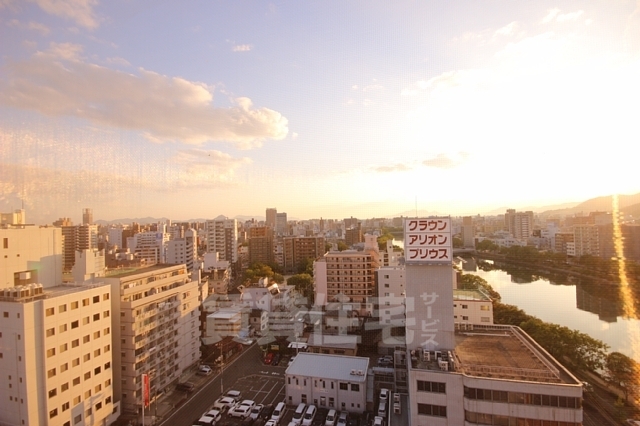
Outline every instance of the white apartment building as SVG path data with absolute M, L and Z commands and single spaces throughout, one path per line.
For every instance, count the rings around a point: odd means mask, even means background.
M 199 361 L 200 355 L 199 313 L 201 290 L 199 283 L 191 278 L 185 265 L 166 265 L 159 264 L 148 267 L 107 273 L 104 281 L 112 286 L 112 311 L 119 313 L 114 319 L 114 399 L 121 402 L 123 412 L 136 412 L 142 407 L 142 374 L 149 374 L 151 399 L 178 379 L 185 370 Z
M 294 405 L 301 403 L 311 404 L 329 409 L 361 413 L 366 410 L 367 379 L 369 362 L 369 358 L 340 355 L 319 354 L 306 352 L 300 352 L 285 371 L 285 399 L 287 404 Z
M 249 310 L 236 306 L 231 306 L 233 307 L 222 308 L 206 316 L 206 332 L 204 337 L 214 337 L 221 338 L 231 336 L 233 337 L 238 335 L 242 330 L 248 327 Z
M 401 250 L 395 250 L 393 244 L 393 240 L 387 240 L 385 249 L 380 252 L 380 266 L 397 266 L 400 264 L 400 260 L 403 254 Z
M 24 209 L 17 209 L 10 213 L 0 213 L 0 226 L 7 225 L 26 225 L 26 217 Z
M 171 264 L 185 264 L 189 272 L 193 271 L 197 257 L 197 231 L 193 229 L 189 229 L 184 232 L 184 237 L 169 240 L 166 244 L 166 263 Z
M 109 248 L 117 247 L 117 248 L 122 250 L 124 241 L 123 240 L 123 232 L 125 228 L 121 225 L 117 225 L 108 229 L 108 234 Z
M 168 243 L 170 236 L 168 233 L 160 232 L 150 232 L 140 232 L 127 239 L 127 246 L 131 252 L 135 254 L 136 258 L 145 260 L 148 264 L 165 263 L 166 261 L 166 244 Z
M 44 288 L 40 285 L 32 284 L 28 286 L 6 288 L 0 291 L 0 375 L 2 382 L 0 389 L 0 424 L 33 426 L 108 425 L 114 422 L 119 415 L 119 406 L 114 396 L 114 367 L 113 363 L 111 287 L 101 283 L 88 285 L 62 285 Z
M 228 261 L 235 264 L 238 260 L 238 239 L 237 220 L 228 218 L 222 215 L 212 220 L 207 220 L 205 224 L 205 235 L 208 253 L 219 253 L 219 259 Z
M 0 227 L 0 288 L 36 283 L 40 283 L 45 287 L 52 287 L 62 284 L 63 257 L 62 244 L 62 232 L 60 228 L 50 227 L 19 226 Z
M 404 266 L 385 266 L 376 270 L 378 286 L 377 302 L 378 308 L 378 316 L 381 325 L 400 326 L 405 326 L 405 294 L 406 276 Z

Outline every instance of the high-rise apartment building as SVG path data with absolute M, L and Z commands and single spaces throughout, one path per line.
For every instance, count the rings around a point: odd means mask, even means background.
M 534 224 L 534 216 L 532 211 L 518 212 L 514 209 L 508 209 L 505 215 L 505 226 L 507 230 L 515 239 L 524 240 L 532 236 Z
M 98 225 L 84 224 L 82 225 L 72 226 L 62 226 L 62 230 L 63 242 L 62 246 L 64 254 L 63 261 L 63 267 L 65 271 L 71 271 L 75 261 L 75 252 L 79 250 L 96 249 L 98 248 Z
M 267 208 L 266 211 L 266 216 L 265 225 L 272 228 L 273 229 L 275 229 L 276 225 L 277 208 Z
M 358 303 L 367 303 L 367 298 L 375 296 L 375 272 L 379 265 L 379 255 L 375 236 L 367 235 L 365 239 L 365 251 L 354 250 L 336 251 L 330 251 L 321 258 L 314 262 L 315 300 L 316 305 L 323 305 L 328 302 L 341 301 L 348 301 Z
M 197 231 L 194 229 L 189 229 L 181 233 L 185 236 L 169 240 L 166 244 L 166 264 L 185 264 L 189 273 L 193 271 L 197 257 Z
M 82 224 L 85 225 L 92 225 L 93 223 L 93 213 L 91 208 L 84 208 L 83 210 L 82 217 L 83 219 Z
M 112 326 L 111 287 L 102 283 L 76 284 L 62 284 L 62 234 L 60 228 L 23 226 L 0 230 L 1 249 L 4 254 L 0 259 L 0 372 L 3 384 L 0 388 L 0 424 L 15 425 L 110 425 L 120 415 L 119 406 L 113 395 Z
M 288 227 L 287 214 L 286 212 L 281 212 L 276 214 L 276 221 L 275 228 L 277 237 L 278 236 L 284 236 L 289 235 Z
M 142 374 L 148 374 L 150 378 L 150 395 L 152 399 L 163 389 L 177 380 L 186 369 L 198 362 L 200 357 L 199 326 L 200 287 L 197 280 L 192 281 L 189 273 L 184 265 L 156 265 L 118 274 L 107 275 L 103 280 L 110 285 L 113 294 L 111 310 L 115 313 L 113 332 L 114 370 L 114 399 L 120 402 L 124 412 L 136 413 L 142 406 Z
M 463 246 L 467 248 L 475 248 L 475 226 L 473 222 L 473 217 L 469 216 L 464 216 L 462 223 L 461 234 Z
M 228 261 L 235 264 L 238 260 L 238 228 L 236 219 L 230 219 L 224 216 L 219 216 L 213 220 L 207 220 L 205 224 L 207 248 L 207 253 L 219 253 L 219 259 Z
M 135 254 L 136 258 L 143 259 L 149 264 L 162 263 L 166 263 L 166 245 L 168 242 L 170 237 L 168 233 L 148 231 L 136 233 L 131 239 L 130 237 L 127 245 L 131 252 Z
M 274 261 L 274 233 L 272 228 L 267 226 L 259 227 L 255 226 L 250 228 L 249 229 L 249 263 L 250 265 L 254 263 L 259 262 L 266 264 L 272 264 Z
M 17 209 L 10 213 L 0 213 L 0 226 L 7 225 L 26 225 L 26 217 L 24 209 Z
M 325 241 L 324 237 L 319 237 L 312 236 L 310 237 L 287 237 L 283 238 L 283 267 L 285 274 L 290 274 L 297 273 L 298 269 L 302 262 L 308 259 L 314 260 L 324 255 L 325 251 Z

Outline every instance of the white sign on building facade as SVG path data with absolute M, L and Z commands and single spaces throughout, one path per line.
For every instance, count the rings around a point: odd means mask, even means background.
M 404 228 L 405 260 L 407 264 L 440 264 L 451 263 L 453 258 L 451 217 L 431 217 L 429 218 L 405 218 Z

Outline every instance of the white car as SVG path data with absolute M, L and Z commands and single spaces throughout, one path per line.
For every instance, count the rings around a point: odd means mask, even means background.
M 335 409 L 330 409 L 326 417 L 325 422 L 325 426 L 335 426 L 335 425 L 337 421 L 337 413 Z
M 278 421 L 273 419 L 271 419 L 267 421 L 264 426 L 276 426 L 278 425 Z
M 211 374 L 213 372 L 212 368 L 207 365 L 201 365 L 198 369 L 197 375 L 207 376 Z
M 374 417 L 374 418 L 372 426 L 383 426 L 384 424 L 384 418 L 379 416 Z
M 219 398 L 214 402 L 213 408 L 222 411 L 228 410 L 236 405 L 236 401 L 232 398 L 224 396 Z
M 262 412 L 264 406 L 263 404 L 259 404 L 254 406 L 253 406 L 250 413 L 250 417 L 255 420 L 256 419 L 259 417 L 261 412 Z
M 222 417 L 222 413 L 221 411 L 216 409 L 211 409 L 213 410 L 209 410 L 205 415 L 206 416 L 213 418 L 215 422 L 216 423 L 220 421 Z
M 232 417 L 238 417 L 245 418 L 250 416 L 252 408 L 255 406 L 255 402 L 251 400 L 244 400 L 230 410 L 229 413 Z

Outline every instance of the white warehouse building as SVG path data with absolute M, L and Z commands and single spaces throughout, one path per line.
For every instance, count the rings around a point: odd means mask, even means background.
M 363 413 L 366 408 L 368 358 L 340 355 L 334 355 L 310 353 L 299 353 L 285 372 L 285 381 L 286 403 L 290 405 L 305 403 L 336 410 Z

